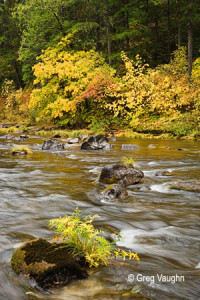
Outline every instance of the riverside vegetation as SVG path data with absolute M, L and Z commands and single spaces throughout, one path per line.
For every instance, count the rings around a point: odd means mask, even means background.
M 5 80 L 2 90 L 1 104 L 3 108 L 0 114 L 1 119 L 7 122 L 14 123 L 23 121 L 25 125 L 55 124 L 59 126 L 64 126 L 70 129 L 77 128 L 81 129 L 86 128 L 95 132 L 115 130 L 125 130 L 125 135 L 134 136 L 133 132 L 148 133 L 161 133 L 168 137 L 186 137 L 198 139 L 200 131 L 199 121 L 200 117 L 200 67 L 199 58 L 195 61 L 191 77 L 188 77 L 187 69 L 186 48 L 181 47 L 174 52 L 169 64 L 161 65 L 153 69 L 143 62 L 138 55 L 131 61 L 123 51 L 121 57 L 123 63 L 121 75 L 117 74 L 116 70 L 106 63 L 103 56 L 93 50 L 87 51 L 75 51 L 70 49 L 73 42 L 73 35 L 69 34 L 55 46 L 44 50 L 33 68 L 35 78 L 33 86 L 24 90 L 15 90 L 12 80 Z

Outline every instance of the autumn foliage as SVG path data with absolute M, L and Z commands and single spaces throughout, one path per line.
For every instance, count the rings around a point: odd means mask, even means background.
M 99 98 L 100 105 L 105 93 L 103 90 L 107 85 L 109 78 L 112 78 L 115 72 L 112 68 L 107 65 L 102 57 L 96 52 L 92 50 L 88 51 L 70 51 L 70 42 L 69 37 L 66 37 L 58 44 L 56 48 L 48 48 L 40 57 L 41 62 L 40 62 L 34 66 L 34 74 L 36 78 L 34 82 L 36 87 L 33 91 L 31 96 L 30 107 L 31 110 L 35 110 L 36 121 L 45 120 L 63 120 L 69 124 L 73 124 L 79 121 L 87 122 L 91 121 L 85 117 L 89 111 L 91 114 L 94 108 L 93 101 Z M 96 84 L 101 78 L 107 80 L 103 83 L 101 82 L 102 88 Z
M 102 56 L 93 50 L 87 51 L 75 51 L 70 48 L 72 38 L 69 34 L 59 42 L 56 47 L 48 48 L 38 59 L 38 63 L 33 67 L 35 77 L 34 88 L 31 93 L 29 107 L 31 120 L 35 122 L 53 122 L 72 126 L 83 127 L 92 126 L 108 128 L 114 125 L 133 129 L 137 131 L 144 131 L 159 130 L 163 132 L 170 132 L 179 136 L 191 134 L 196 137 L 199 133 L 200 89 L 200 67 L 199 59 L 195 60 L 192 76 L 189 80 L 187 69 L 186 49 L 182 47 L 175 51 L 169 64 L 159 66 L 153 70 L 137 55 L 134 60 L 130 60 L 123 51 L 121 55 L 124 68 L 123 76 L 116 75 L 116 71 L 107 64 Z M 18 112 L 28 111 L 23 106 L 23 94 L 21 90 L 15 93 L 11 91 L 6 99 L 6 106 L 18 109 Z

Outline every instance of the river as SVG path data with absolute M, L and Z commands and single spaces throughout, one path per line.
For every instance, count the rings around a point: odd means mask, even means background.
M 168 185 L 177 181 L 192 182 L 200 181 L 200 142 L 177 140 L 150 140 L 119 138 L 113 143 L 114 148 L 107 151 L 81 151 L 79 146 L 70 146 L 63 151 L 57 152 L 41 151 L 43 141 L 42 137 L 32 136 L 24 142 L 33 150 L 33 154 L 26 156 L 12 156 L 11 152 L 12 142 L 0 138 L 0 228 L 1 232 L 0 241 L 0 300 L 17 300 L 30 299 L 61 300 L 68 299 L 72 300 L 89 299 L 123 299 L 122 293 L 133 288 L 138 288 L 142 294 L 156 299 L 169 300 L 176 299 L 195 300 L 200 299 L 200 198 L 198 193 L 169 189 Z M 41 237 L 51 240 L 54 233 L 48 226 L 49 220 L 72 213 L 77 206 L 81 209 L 83 216 L 96 214 L 100 216 L 93 224 L 113 237 L 117 231 L 120 235 L 117 244 L 138 253 L 141 262 L 127 261 L 118 265 L 112 265 L 91 270 L 89 279 L 70 283 L 69 286 L 53 289 L 48 294 L 36 289 L 33 282 L 21 276 L 14 275 L 9 265 L 13 251 L 26 241 Z M 129 197 L 124 201 L 109 201 L 100 199 L 99 195 L 103 191 L 103 187 L 98 184 L 98 176 L 103 166 L 112 163 L 120 163 L 123 156 L 133 157 L 136 167 L 144 172 L 142 187 L 139 191 L 133 186 L 128 187 Z M 140 149 L 129 151 L 121 150 L 121 144 L 132 144 L 139 145 Z

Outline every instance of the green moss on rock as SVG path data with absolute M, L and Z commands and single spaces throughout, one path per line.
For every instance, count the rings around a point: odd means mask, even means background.
M 14 252 L 11 261 L 11 266 L 14 272 L 18 274 L 22 273 L 30 278 L 35 279 L 39 286 L 44 287 L 48 287 L 54 285 L 62 285 L 67 283 L 73 279 L 83 279 L 88 277 L 87 272 L 80 266 L 81 261 L 79 257 L 74 257 L 69 251 L 68 247 L 64 244 L 51 244 L 44 239 L 36 239 L 27 243 L 26 243 Z

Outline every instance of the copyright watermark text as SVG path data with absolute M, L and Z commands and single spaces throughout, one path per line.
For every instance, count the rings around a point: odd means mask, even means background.
M 178 275 L 177 274 L 173 275 L 167 275 L 159 274 L 148 276 L 149 275 L 137 274 L 129 274 L 127 279 L 129 283 L 135 282 L 152 283 L 158 282 L 167 283 L 175 284 L 177 282 L 184 282 L 185 280 L 184 276 Z

